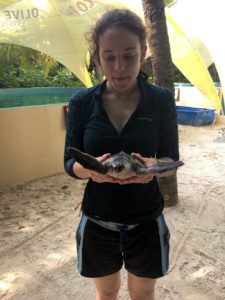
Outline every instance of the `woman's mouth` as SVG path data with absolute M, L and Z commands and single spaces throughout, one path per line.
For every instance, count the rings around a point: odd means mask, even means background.
M 113 80 L 118 81 L 120 82 L 128 79 L 128 77 L 113 77 Z

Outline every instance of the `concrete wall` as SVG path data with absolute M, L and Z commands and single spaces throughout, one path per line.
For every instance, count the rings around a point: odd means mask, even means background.
M 63 172 L 63 157 L 65 133 L 65 124 L 63 104 L 56 104 L 58 105 L 39 106 L 5 109 L 0 109 L 0 186 L 11 185 L 29 181 L 35 179 Z
M 65 122 L 63 104 L 27 107 L 22 108 L 0 109 L 0 186 L 12 185 L 25 182 L 59 173 L 64 172 L 63 165 L 63 157 L 65 133 Z M 215 122 L 225 126 L 225 119 L 221 116 L 218 115 Z

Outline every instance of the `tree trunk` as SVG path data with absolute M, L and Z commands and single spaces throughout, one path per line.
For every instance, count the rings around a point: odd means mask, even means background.
M 165 87 L 169 89 L 174 93 L 173 67 L 170 49 L 169 39 L 168 35 L 166 22 L 165 11 L 163 0 L 142 0 L 143 7 L 144 11 L 146 28 L 147 32 L 147 38 L 150 50 L 151 56 L 152 67 L 154 80 L 157 85 Z M 163 177 L 159 179 L 159 183 L 160 189 L 165 201 L 165 206 L 171 206 L 175 205 L 178 201 L 177 177 L 176 174 L 169 177 Z

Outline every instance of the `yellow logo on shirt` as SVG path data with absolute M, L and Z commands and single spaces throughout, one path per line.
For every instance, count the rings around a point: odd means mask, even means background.
M 152 118 L 150 117 L 139 117 L 138 120 L 143 121 L 145 121 L 152 122 Z

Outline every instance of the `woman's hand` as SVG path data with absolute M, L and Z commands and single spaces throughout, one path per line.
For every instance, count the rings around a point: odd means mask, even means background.
M 94 171 L 89 170 L 89 178 L 90 178 L 94 181 L 100 183 L 119 183 L 119 180 L 116 179 L 106 174 L 101 174 Z M 102 162 L 109 158 L 111 155 L 112 154 L 108 153 L 96 158 L 99 162 Z
M 145 184 L 153 180 L 153 177 L 157 174 L 152 174 L 153 173 L 144 175 L 139 176 L 135 176 L 127 179 L 125 179 L 119 182 L 119 184 L 134 184 L 136 183 L 141 184 Z M 152 158 L 146 158 L 142 156 L 138 153 L 132 153 L 131 155 L 140 161 L 144 166 L 149 167 L 153 165 L 157 164 L 157 163 L 156 159 Z
M 128 179 L 123 180 L 117 183 L 122 184 L 133 184 L 137 183 L 141 184 L 145 184 L 151 181 L 152 181 L 154 176 L 160 177 L 164 177 L 169 176 L 175 173 L 176 171 L 174 170 L 170 170 L 172 171 L 166 171 L 162 173 L 153 173 L 139 176 L 135 176 Z M 147 158 L 142 156 L 138 153 L 132 153 L 131 155 L 140 161 L 143 165 L 147 167 L 151 167 L 153 165 L 159 164 L 158 163 L 157 159 L 153 158 Z M 160 162 L 169 162 L 173 161 L 172 159 L 167 157 L 162 157 L 164 158 L 160 158 Z

